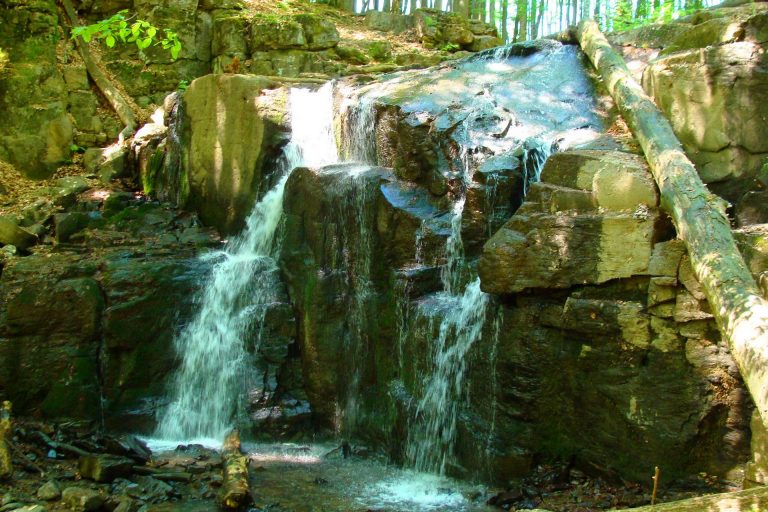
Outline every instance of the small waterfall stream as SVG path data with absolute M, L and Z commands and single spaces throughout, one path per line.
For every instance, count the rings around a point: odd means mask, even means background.
M 254 206 L 242 233 L 232 239 L 224 250 L 204 255 L 204 260 L 217 260 L 199 297 L 199 311 L 193 319 L 175 338 L 175 346 L 181 362 L 172 382 L 170 403 L 160 415 L 156 438 L 175 441 L 204 440 L 206 444 L 219 444 L 228 430 L 242 417 L 247 393 L 254 377 L 252 373 L 254 348 L 248 344 L 260 342 L 245 339 L 254 326 L 259 327 L 272 300 L 277 270 L 276 257 L 280 250 L 279 225 L 282 214 L 285 185 L 293 169 L 301 165 L 320 166 L 335 163 L 338 159 L 332 135 L 332 83 L 316 91 L 292 88 L 290 96 L 290 109 L 292 120 L 292 137 L 285 150 L 278 183 Z

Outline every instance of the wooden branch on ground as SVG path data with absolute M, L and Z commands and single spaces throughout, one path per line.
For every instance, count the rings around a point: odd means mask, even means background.
M 0 410 L 0 480 L 10 479 L 13 474 L 12 458 L 10 444 L 12 436 L 11 411 L 12 406 L 10 402 L 4 401 Z
M 247 457 L 242 453 L 239 432 L 236 428 L 226 436 L 222 450 L 224 467 L 223 474 L 223 482 L 219 497 L 220 505 L 223 510 L 242 510 L 251 502 L 251 498 L 249 486 L 248 463 Z
M 126 140 L 133 136 L 136 129 L 136 120 L 133 110 L 121 93 L 101 69 L 91 54 L 88 43 L 83 42 L 81 38 L 76 38 L 75 42 L 83 59 L 88 73 L 94 83 L 107 100 L 125 127 L 120 134 L 122 140 Z M 64 10 L 72 28 L 79 25 L 77 14 L 70 0 L 61 0 Z
M 26 455 L 19 447 L 15 445 L 12 441 L 6 440 L 6 444 L 9 449 L 14 456 L 14 460 L 21 466 L 28 471 L 40 473 L 39 474 L 42 479 L 45 475 L 44 470 L 39 466 L 28 459 Z
M 58 452 L 64 453 L 74 457 L 88 456 L 92 456 L 93 454 L 87 451 L 67 443 L 59 442 L 52 440 L 49 436 L 39 430 L 36 435 L 51 448 Z
M 758 487 L 752 489 L 728 493 L 715 494 L 677 501 L 629 509 L 633 512 L 745 512 L 759 510 L 765 510 L 768 505 L 768 487 Z
M 701 180 L 693 164 L 687 157 L 668 120 L 632 77 L 623 59 L 611 46 L 593 20 L 585 20 L 578 25 L 577 33 L 580 45 L 598 71 L 634 135 L 640 143 L 660 191 L 662 207 L 671 215 L 679 236 L 686 244 L 695 273 L 702 286 L 723 336 L 727 342 L 764 423 L 768 428 L 768 306 L 736 246 L 725 211 L 725 201 L 710 193 Z

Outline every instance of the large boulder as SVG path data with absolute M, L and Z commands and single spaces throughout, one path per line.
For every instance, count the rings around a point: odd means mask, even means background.
M 194 81 L 183 96 L 182 143 L 182 162 L 189 189 L 189 206 L 198 212 L 204 222 L 228 233 L 236 232 L 242 225 L 255 200 L 270 187 L 269 176 L 275 173 L 277 160 L 288 137 L 287 118 L 287 90 L 265 91 L 271 83 L 262 77 L 239 75 L 208 75 Z
M 67 113 L 67 89 L 58 68 L 56 48 L 59 37 L 57 2 L 46 0 L 37 2 L 24 2 L 17 6 L 0 10 L 0 47 L 7 51 L 12 61 L 7 71 L 0 76 L 0 108 L 6 115 L 6 119 L 0 128 L 0 161 L 9 162 L 29 178 L 48 178 L 58 166 L 70 159 L 70 149 L 73 139 L 73 125 Z
M 643 86 L 669 118 L 676 133 L 710 189 L 736 204 L 747 191 L 760 187 L 756 179 L 768 153 L 768 134 L 764 120 L 768 112 L 768 83 L 765 52 L 768 4 L 756 3 L 738 7 L 717 9 L 694 16 L 684 25 L 687 29 L 679 34 L 659 58 L 649 64 L 644 73 Z

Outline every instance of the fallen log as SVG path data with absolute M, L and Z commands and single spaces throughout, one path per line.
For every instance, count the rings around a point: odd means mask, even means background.
M 577 29 L 579 44 L 601 76 L 624 118 L 642 148 L 660 191 L 662 206 L 672 218 L 679 236 L 686 244 L 695 273 L 703 288 L 724 339 L 727 343 L 760 414 L 763 423 L 768 427 L 768 305 L 737 248 L 725 210 L 726 202 L 709 192 L 701 180 L 693 164 L 687 157 L 668 120 L 632 77 L 623 59 L 611 46 L 593 20 L 585 20 L 580 23 Z
M 704 512 L 708 511 L 719 512 L 743 512 L 755 510 L 765 510 L 768 505 L 768 487 L 758 487 L 752 489 L 728 493 L 715 494 L 677 501 L 629 509 L 633 512 Z
M 251 501 L 248 477 L 248 463 L 247 458 L 242 452 L 239 431 L 235 429 L 226 436 L 222 450 L 224 466 L 222 487 L 219 497 L 220 507 L 224 510 L 243 510 Z
M 96 86 L 103 95 L 118 116 L 124 127 L 120 134 L 121 142 L 132 137 L 136 129 L 136 119 L 133 110 L 121 93 L 101 69 L 91 53 L 88 44 L 78 37 L 75 41 L 88 73 Z M 78 16 L 70 0 L 62 0 L 62 5 L 69 22 L 72 28 L 78 26 Z
M 2 405 L 2 409 L 0 409 L 0 480 L 6 480 L 11 478 L 13 474 L 12 456 L 10 444 L 12 436 L 11 411 L 12 407 L 10 401 L 5 401 Z

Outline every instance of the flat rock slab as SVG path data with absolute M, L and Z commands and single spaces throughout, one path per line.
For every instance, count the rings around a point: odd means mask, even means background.
M 565 288 L 582 284 L 598 284 L 614 279 L 647 273 L 650 260 L 655 224 L 660 214 L 653 212 L 642 218 L 629 213 L 608 212 L 604 214 L 574 215 L 560 212 L 553 214 L 516 215 L 486 243 L 479 264 L 479 272 L 483 290 L 489 293 L 513 293 L 532 288 Z
M 91 455 L 80 457 L 78 463 L 79 471 L 83 477 L 99 482 L 111 482 L 116 478 L 128 476 L 132 471 L 134 463 L 131 459 L 105 455 Z

